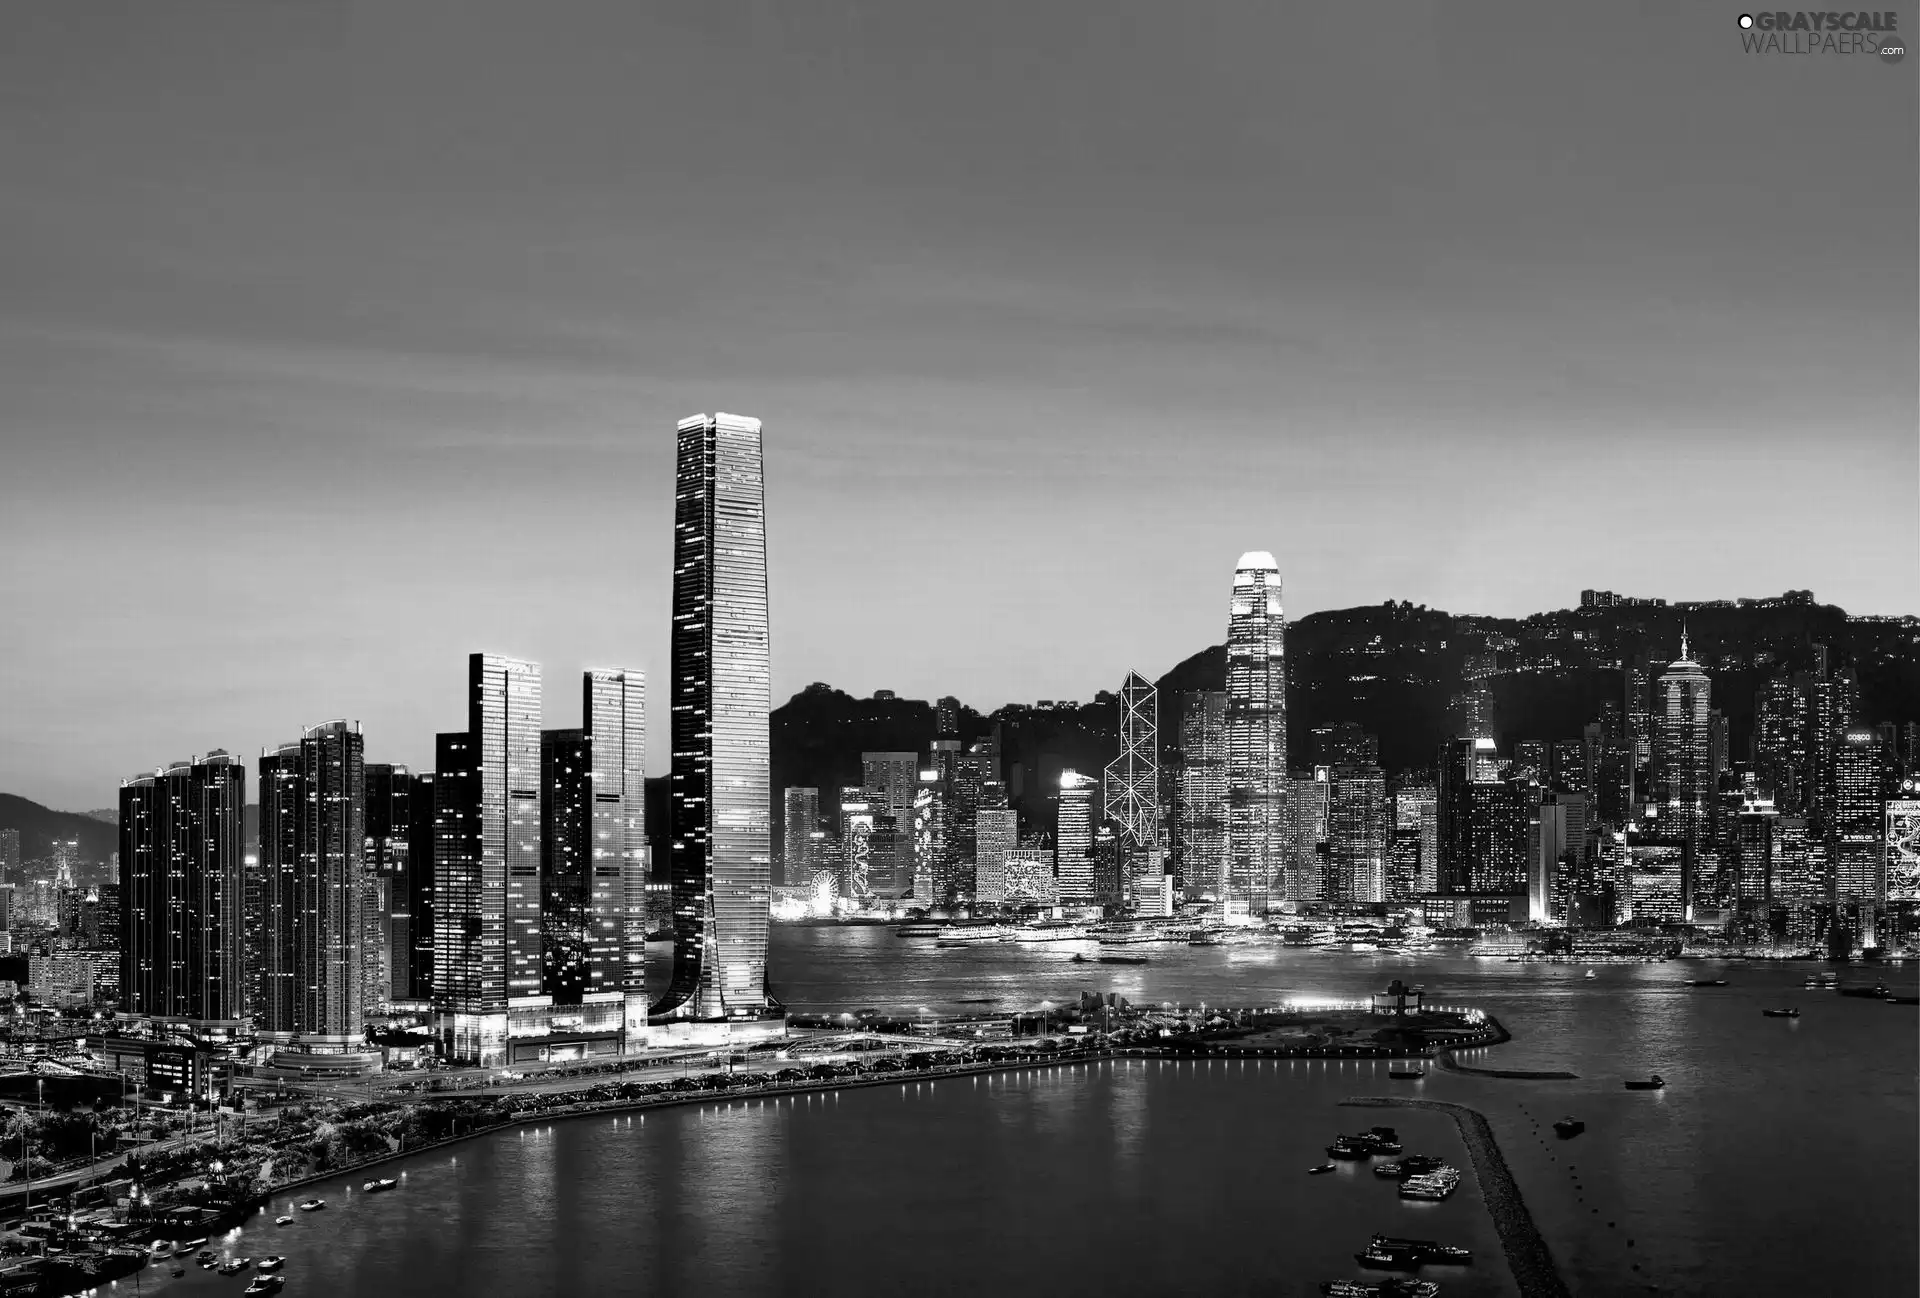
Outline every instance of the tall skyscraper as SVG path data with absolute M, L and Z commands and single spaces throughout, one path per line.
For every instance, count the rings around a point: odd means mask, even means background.
M 538 664 L 478 652 L 469 659 L 467 732 L 440 735 L 437 757 L 434 916 L 434 1003 L 444 1048 L 450 1058 L 491 1066 L 507 1061 L 508 1014 L 512 1000 L 542 995 L 540 743 L 542 703 Z
M 264 905 L 254 957 L 270 974 L 255 1015 L 261 1032 L 289 1034 L 301 1047 L 322 1052 L 350 1051 L 363 1042 L 365 977 L 362 955 L 366 831 L 364 749 L 358 726 L 339 719 L 306 729 L 299 741 L 262 752 L 260 838 L 257 866 Z
M 816 863 L 813 859 L 813 834 L 819 824 L 819 791 L 817 787 L 789 786 L 783 792 L 783 858 L 782 881 L 788 887 L 810 887 Z M 842 841 L 846 839 L 845 828 L 843 824 Z
M 840 840 L 838 865 L 815 854 L 818 830 L 797 826 L 796 819 L 805 821 L 811 808 L 803 804 L 817 801 L 817 791 L 787 789 L 786 830 L 790 843 L 796 833 L 808 838 L 800 867 L 809 882 L 827 877 L 833 895 L 863 901 L 872 895 L 872 838 L 875 820 L 874 803 L 862 786 L 842 786 L 839 803 Z M 794 799 L 794 793 L 815 794 L 814 799 Z M 804 805 L 796 808 L 796 800 Z
M 652 1009 L 656 1021 L 709 1022 L 777 1017 L 766 969 L 770 895 L 770 654 L 761 424 L 755 419 L 717 413 L 683 419 L 678 426 L 672 640 L 670 854 L 675 933 L 674 966 L 665 995 Z
M 405 886 L 408 929 L 408 953 L 402 983 L 397 960 L 395 997 L 415 1002 L 430 1002 L 433 994 L 435 844 L 436 840 L 436 772 L 411 773 L 408 783 L 409 819 L 407 838 L 408 875 Z
M 189 1020 L 236 1020 L 242 1015 L 245 972 L 242 859 L 246 768 L 225 752 L 216 752 L 123 782 L 120 793 L 121 981 L 123 1010 L 130 1015 Z
M 975 901 L 981 904 L 997 904 L 1007 900 L 1007 856 L 1018 847 L 1017 814 L 1013 809 L 1002 807 L 983 807 L 978 813 L 976 844 Z
M 1158 701 L 1155 686 L 1137 671 L 1129 672 L 1118 694 L 1120 755 L 1105 767 L 1103 810 L 1107 820 L 1118 826 L 1126 849 L 1151 849 L 1160 846 L 1158 728 Z
M 1404 832 L 1412 835 L 1417 848 L 1414 867 L 1405 896 L 1388 896 L 1390 901 L 1407 900 L 1416 895 L 1435 893 L 1438 888 L 1437 866 L 1438 860 L 1437 789 L 1431 785 L 1412 785 L 1398 789 L 1394 795 L 1394 822 L 1396 834 Z
M 863 787 L 871 793 L 876 803 L 875 815 L 891 814 L 902 832 L 910 832 L 921 767 L 920 757 L 914 752 L 863 752 Z
M 1223 690 L 1185 693 L 1182 713 L 1179 815 L 1179 870 L 1186 889 L 1215 889 L 1216 895 L 1225 897 L 1226 756 L 1225 735 L 1226 694 Z
M 1886 828 L 1886 803 L 1893 788 L 1892 765 L 1880 731 L 1872 727 L 1851 725 L 1842 734 L 1832 759 L 1833 782 L 1826 836 L 1828 860 L 1836 901 L 1880 903 L 1887 901 L 1886 852 L 1883 836 Z
M 1659 833 L 1663 836 L 1687 840 L 1697 862 L 1709 827 L 1714 790 L 1711 737 L 1710 682 L 1703 668 L 1691 658 L 1683 631 L 1680 655 L 1657 679 L 1652 752 L 1652 800 L 1658 808 Z
M 0 829 L 0 884 L 17 882 L 21 863 L 20 836 L 18 829 Z
M 1287 900 L 1297 902 L 1317 902 L 1325 899 L 1331 855 L 1329 838 L 1332 767 L 1315 766 L 1309 776 L 1289 778 L 1285 820 L 1287 832 L 1284 863 L 1284 895 Z
M 579 1004 L 588 983 L 589 944 L 591 940 L 589 854 L 592 801 L 591 746 L 584 729 L 545 729 L 541 735 L 541 856 L 542 994 L 550 996 L 555 1004 Z
M 1387 865 L 1390 835 L 1385 775 L 1377 769 L 1347 765 L 1333 768 L 1328 786 L 1327 836 L 1331 854 L 1331 869 L 1324 900 L 1347 904 L 1365 904 L 1386 902 Z
M 1886 850 L 1887 903 L 1893 906 L 1913 908 L 1920 905 L 1920 779 L 1909 778 L 1884 805 L 1885 817 L 1883 832 Z
M 414 781 L 406 766 L 369 762 L 364 766 L 366 833 L 362 929 L 363 1007 L 368 1014 L 392 1001 L 410 998 L 413 933 L 413 877 L 418 863 L 411 857 Z
M 1262 914 L 1273 899 L 1277 873 L 1284 863 L 1287 760 L 1284 626 L 1278 565 L 1269 552 L 1250 552 L 1241 557 L 1235 571 L 1227 640 L 1225 739 L 1227 762 L 1227 908 Z
M 1535 823 L 1538 787 L 1530 778 L 1502 779 L 1493 741 L 1482 737 L 1463 737 L 1449 741 L 1441 753 L 1436 824 L 1439 892 L 1449 893 L 1519 896 L 1526 893 L 1531 824 Z
M 1794 815 L 1810 811 L 1805 737 L 1808 724 L 1808 698 L 1794 679 L 1780 678 L 1765 682 L 1756 695 L 1750 753 L 1753 768 L 1761 791 L 1770 794 L 1780 815 Z
M 1059 901 L 1071 904 L 1088 904 L 1095 899 L 1094 867 L 1090 853 L 1093 845 L 1093 803 L 1096 780 L 1068 768 L 1061 774 L 1056 829 L 1056 876 Z
M 645 976 L 649 858 L 645 819 L 645 674 L 635 669 L 608 668 L 585 671 L 582 680 L 582 713 L 592 790 L 587 896 L 585 1003 L 622 1004 L 621 1049 L 629 1054 L 648 1043 L 648 1009 Z

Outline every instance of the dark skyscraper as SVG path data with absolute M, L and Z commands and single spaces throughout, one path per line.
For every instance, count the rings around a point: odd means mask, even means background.
M 1441 892 L 1520 896 L 1526 891 L 1530 836 L 1538 787 L 1530 778 L 1502 779 L 1493 741 L 1483 738 L 1461 738 L 1449 741 L 1441 753 L 1437 816 L 1438 883 Z
M 120 794 L 121 969 L 122 1009 L 130 1015 L 195 1020 L 235 1020 L 243 1014 L 244 952 L 242 853 L 245 798 L 245 767 L 225 752 L 217 752 L 124 782 Z
M 671 668 L 670 864 L 675 932 L 674 965 L 666 994 L 651 1012 L 660 1023 L 762 1019 L 777 1010 L 769 992 L 766 967 L 770 895 L 770 658 L 761 424 L 755 419 L 719 413 L 683 419 L 678 426 Z
M 260 914 L 252 956 L 266 972 L 255 1025 L 262 1032 L 291 1034 L 300 1044 L 338 1051 L 359 1044 L 363 1030 L 362 913 L 365 839 L 363 740 L 358 730 L 342 720 L 309 728 L 297 742 L 262 753 L 260 841 L 258 859 Z
M 368 883 L 363 900 L 363 964 L 364 1010 L 369 1012 L 394 1000 L 411 999 L 415 915 L 414 882 L 416 871 L 431 864 L 412 857 L 415 779 L 405 766 L 369 762 L 365 767 L 366 850 L 364 868 Z
M 1179 871 L 1184 888 L 1222 890 L 1225 884 L 1226 768 L 1225 737 L 1226 692 L 1202 691 L 1184 694 L 1181 726 L 1178 827 Z
M 590 745 L 582 729 L 544 730 L 541 736 L 541 826 L 542 990 L 558 1004 L 578 1004 L 586 985 L 589 938 L 589 882 L 590 820 L 593 791 L 590 770 Z

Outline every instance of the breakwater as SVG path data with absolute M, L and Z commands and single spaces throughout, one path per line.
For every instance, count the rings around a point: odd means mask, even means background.
M 1491 1039 L 1447 1046 L 1437 1052 L 1436 1067 L 1444 1071 L 1496 1078 L 1520 1080 L 1578 1080 L 1578 1074 L 1562 1071 L 1539 1071 L 1483 1068 L 1460 1064 L 1454 1057 L 1454 1050 L 1504 1044 L 1512 1039 L 1511 1035 L 1497 1019 L 1487 1016 L 1487 1022 L 1492 1030 Z
M 1482 1192 L 1522 1298 L 1571 1298 L 1544 1240 L 1534 1223 L 1485 1117 L 1475 1109 L 1454 1103 L 1393 1097 L 1355 1097 L 1341 1102 L 1344 1106 L 1417 1108 L 1447 1113 L 1453 1117 L 1468 1151 Z

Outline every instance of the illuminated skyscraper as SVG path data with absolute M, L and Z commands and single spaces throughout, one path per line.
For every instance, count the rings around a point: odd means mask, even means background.
M 302 1045 L 334 1050 L 351 1049 L 363 1040 L 364 972 L 361 955 L 366 830 L 363 740 L 358 728 L 342 720 L 308 728 L 299 741 L 262 752 L 258 868 L 264 908 L 253 957 L 267 972 L 255 1025 L 260 1031 L 292 1034 Z
M 192 1020 L 234 1020 L 242 1016 L 245 975 L 242 861 L 245 767 L 225 752 L 216 752 L 123 782 L 120 793 L 121 975 L 122 1010 L 129 1015 Z
M 645 825 L 645 674 L 634 669 L 596 669 L 584 673 L 582 711 L 592 789 L 586 934 L 587 978 L 582 1003 L 622 1003 L 621 1049 L 629 1053 L 647 1044 L 647 1002 L 645 982 L 645 936 L 648 928 L 646 890 L 650 864 Z
M 910 833 L 921 767 L 919 756 L 912 752 L 863 752 L 863 787 L 872 794 L 877 804 L 874 809 L 876 816 L 890 813 L 903 833 Z
M 976 842 L 975 901 L 984 904 L 996 904 L 1007 900 L 1007 858 L 1017 847 L 1017 813 L 1012 809 L 1001 807 L 984 807 L 978 812 Z
M 1419 894 L 1431 894 L 1438 890 L 1437 867 L 1438 836 L 1437 821 L 1437 789 L 1430 785 L 1401 787 L 1394 795 L 1394 821 L 1396 833 L 1407 831 L 1414 835 L 1417 847 L 1415 868 L 1404 882 L 1405 897 L 1390 896 L 1388 900 L 1404 900 Z
M 1157 691 L 1152 683 L 1136 671 L 1128 674 L 1119 692 L 1119 756 L 1104 769 L 1104 815 L 1119 828 L 1125 849 L 1151 849 L 1159 847 L 1160 831 Z
M 408 1000 L 411 976 L 414 868 L 411 856 L 414 781 L 406 766 L 368 762 L 364 767 L 365 840 L 361 956 L 364 1011 L 370 1013 L 397 999 Z
M 1662 836 L 1687 840 L 1697 861 L 1707 834 L 1713 793 L 1709 678 L 1699 664 L 1691 659 L 1683 632 L 1680 655 L 1657 679 L 1652 741 L 1652 789 Z
M 468 731 L 440 735 L 437 755 L 434 914 L 434 1008 L 448 1057 L 489 1067 L 507 1061 L 508 1012 L 514 1000 L 542 996 L 540 783 L 541 683 L 538 664 L 478 652 L 469 659 Z
M 1348 904 L 1364 904 L 1385 902 L 1390 817 L 1384 774 L 1377 769 L 1349 765 L 1334 767 L 1328 785 L 1327 836 L 1331 858 L 1326 901 Z
M 1226 762 L 1225 743 L 1226 694 L 1222 691 L 1187 692 L 1182 703 L 1179 820 L 1180 873 L 1186 889 L 1213 889 L 1219 897 L 1225 895 Z
M 671 675 L 670 865 L 675 929 L 674 966 L 665 995 L 652 1009 L 656 1022 L 712 1022 L 777 1016 L 766 970 L 770 894 L 770 654 L 761 425 L 757 419 L 717 413 L 683 419 L 678 426 Z
M 816 863 L 813 858 L 813 834 L 819 827 L 819 791 L 817 787 L 790 786 L 783 791 L 782 856 L 782 883 L 789 887 L 810 887 Z M 846 841 L 846 826 L 842 823 L 842 842 Z
M 1056 829 L 1056 864 L 1057 896 L 1063 904 L 1088 904 L 1095 899 L 1094 869 L 1090 854 L 1093 843 L 1093 802 L 1096 780 L 1068 769 L 1061 774 Z
M 1920 906 L 1920 779 L 1908 779 L 1896 791 L 1898 795 L 1884 803 L 1885 820 L 1883 832 L 1886 850 L 1886 868 L 1887 900 L 1890 905 L 1906 907 Z
M 1883 838 L 1886 828 L 1886 803 L 1893 787 L 1892 765 L 1880 731 L 1868 726 L 1849 726 L 1843 733 L 1832 757 L 1833 785 L 1827 829 L 1827 853 L 1835 900 L 1878 903 L 1887 901 L 1886 850 Z
M 589 822 L 593 797 L 590 769 L 590 745 L 583 729 L 546 729 L 541 733 L 541 860 L 542 992 L 559 1004 L 578 1004 L 587 982 L 589 931 Z
M 1268 909 L 1284 859 L 1287 760 L 1284 622 L 1278 565 L 1270 553 L 1252 552 L 1241 556 L 1235 572 L 1227 641 L 1225 733 L 1227 788 L 1226 858 L 1229 908 L 1261 913 Z

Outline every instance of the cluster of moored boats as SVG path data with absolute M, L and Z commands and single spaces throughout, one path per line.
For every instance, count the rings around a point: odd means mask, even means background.
M 1414 1154 L 1377 1165 L 1372 1170 L 1377 1177 L 1400 1181 L 1400 1198 L 1437 1201 L 1446 1199 L 1459 1185 L 1462 1173 L 1438 1158 Z M 1403 1155 L 1403 1147 L 1394 1128 L 1376 1126 L 1358 1134 L 1338 1136 L 1325 1150 L 1331 1160 L 1363 1161 L 1378 1156 Z M 1330 1161 L 1308 1169 L 1310 1174 L 1326 1174 L 1337 1169 L 1338 1161 Z
M 234 1256 L 222 1259 L 214 1249 L 204 1247 L 208 1241 L 203 1237 L 179 1242 L 158 1241 L 150 1247 L 149 1254 L 153 1261 L 160 1262 L 170 1259 L 182 1264 L 173 1268 L 172 1275 L 177 1278 L 185 1275 L 184 1262 L 191 1260 L 203 1270 L 230 1277 L 252 1269 L 257 1274 L 242 1293 L 255 1296 L 278 1294 L 286 1282 L 278 1273 L 286 1263 L 285 1256 L 273 1255 L 257 1259 L 245 1256 Z
M 1326 1148 L 1330 1159 L 1356 1161 L 1382 1156 L 1398 1156 L 1372 1166 L 1375 1177 L 1399 1182 L 1399 1195 L 1402 1199 L 1444 1201 L 1460 1185 L 1462 1173 L 1437 1156 L 1406 1155 L 1395 1128 L 1374 1125 L 1362 1133 L 1340 1135 Z M 1360 1266 L 1373 1270 L 1416 1272 L 1428 1265 L 1471 1265 L 1471 1250 L 1434 1241 L 1375 1234 L 1354 1258 Z M 1431 1298 L 1439 1292 L 1439 1284 L 1409 1275 L 1374 1281 L 1336 1280 L 1320 1284 L 1321 1293 L 1341 1298 Z M 1338 1162 L 1331 1161 L 1308 1169 L 1311 1175 L 1337 1171 Z
M 1395 1277 L 1377 1283 L 1343 1280 L 1325 1282 L 1320 1285 L 1320 1292 L 1333 1298 L 1432 1298 L 1439 1293 L 1440 1286 L 1435 1282 L 1409 1277 Z

